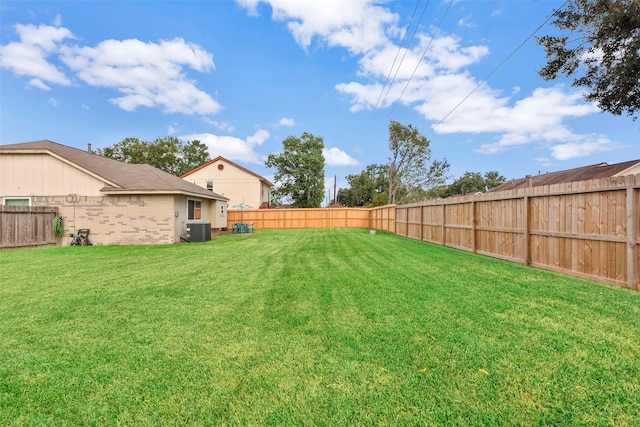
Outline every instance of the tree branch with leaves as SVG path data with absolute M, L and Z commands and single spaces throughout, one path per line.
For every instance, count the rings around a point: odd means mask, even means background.
M 276 184 L 273 195 L 279 199 L 291 199 L 293 207 L 304 208 L 316 208 L 320 206 L 324 198 L 324 167 L 325 161 L 322 152 L 324 145 L 323 138 L 304 132 L 300 137 L 290 136 L 283 141 L 283 152 L 267 155 L 266 167 L 277 168 L 274 177 Z
M 538 72 L 547 81 L 555 79 L 561 74 L 568 76 L 576 76 L 573 82 L 574 86 L 588 89 L 585 98 L 589 101 L 596 102 L 601 109 L 616 115 L 626 114 L 636 119 L 640 104 L 640 0 L 569 0 L 562 8 L 554 12 L 555 18 L 552 22 L 555 27 L 568 35 L 553 36 L 549 35 L 537 38 L 538 43 L 546 49 L 547 64 Z
M 426 191 L 435 186 L 444 184 L 447 178 L 446 174 L 450 166 L 446 159 L 430 163 L 431 151 L 429 147 L 430 142 L 425 136 L 421 135 L 417 129 L 410 124 L 406 126 L 391 120 L 389 126 L 389 148 L 391 153 L 388 165 L 388 202 L 391 204 L 408 202 L 418 200 L 424 196 Z

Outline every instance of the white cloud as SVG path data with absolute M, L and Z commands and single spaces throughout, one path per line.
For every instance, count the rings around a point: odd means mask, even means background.
M 438 68 L 450 71 L 455 71 L 472 64 L 476 63 L 489 54 L 489 50 L 487 46 L 481 45 L 462 47 L 459 38 L 454 36 L 445 36 L 436 38 L 431 41 L 430 37 L 422 34 L 421 39 L 420 50 L 428 49 L 425 57 Z
M 253 136 L 249 136 L 247 139 L 247 143 L 251 144 L 252 146 L 261 145 L 270 137 L 269 132 L 265 130 L 258 130 Z
M 37 78 L 33 78 L 29 81 L 29 85 L 33 86 L 42 90 L 49 91 L 51 90 L 51 87 L 50 87 L 44 83 L 41 79 L 36 77 Z
M 341 46 L 354 53 L 363 53 L 376 46 L 386 43 L 387 38 L 385 33 L 387 26 L 395 24 L 399 18 L 397 14 L 391 13 L 388 9 L 374 5 L 372 1 L 334 0 L 312 1 L 270 0 L 257 1 L 253 0 L 236 0 L 240 5 L 248 10 L 249 14 L 256 15 L 259 3 L 264 3 L 270 5 L 272 12 L 272 18 L 276 21 L 284 22 L 298 44 L 307 49 L 315 38 L 331 46 Z
M 328 166 L 356 166 L 360 162 L 353 158 L 343 151 L 336 147 L 333 147 L 328 149 L 323 149 L 323 154 L 325 161 Z
M 278 121 L 277 126 L 290 127 L 294 126 L 296 124 L 295 123 L 294 119 L 290 118 L 283 117 Z
M 262 1 L 260 0 L 237 0 L 235 1 L 243 7 L 243 8 L 247 9 L 247 13 L 251 16 L 258 16 L 258 12 L 257 10 L 258 4 Z
M 74 38 L 72 33 L 67 29 L 43 25 L 37 26 L 16 24 L 16 31 L 21 41 L 9 43 L 0 47 L 0 65 L 18 76 L 25 76 L 32 77 L 30 84 L 35 87 L 45 90 L 51 89 L 44 82 L 62 85 L 71 85 L 70 79 L 55 65 L 49 62 L 47 58 L 58 53 L 61 44 L 64 40 Z
M 366 77 L 374 77 L 386 80 L 386 76 L 389 75 L 401 81 L 405 81 L 413 76 L 420 78 L 434 75 L 434 67 L 424 62 L 420 62 L 423 51 L 419 48 L 409 49 L 403 48 L 399 51 L 398 47 L 390 43 L 367 52 L 359 61 L 360 69 L 358 75 Z M 394 67 L 390 73 L 389 66 L 394 63 Z
M 57 107 L 59 104 L 58 100 L 57 100 L 54 98 L 49 98 L 47 102 L 54 107 Z
M 585 157 L 597 153 L 609 151 L 618 148 L 618 145 L 614 143 L 606 137 L 601 135 L 580 135 L 580 140 L 556 145 L 551 147 L 551 152 L 553 157 L 558 160 L 568 160 L 574 158 Z
M 557 160 L 567 160 L 575 158 L 584 157 L 597 153 L 609 151 L 620 148 L 619 144 L 600 134 L 576 134 L 562 126 L 558 126 L 552 129 L 528 134 L 514 132 L 503 135 L 497 142 L 489 144 L 484 144 L 475 151 L 485 154 L 495 154 L 512 148 L 516 146 L 537 142 L 546 147 L 550 147 L 552 157 Z M 548 159 L 544 158 L 536 158 L 544 164 L 548 163 Z
M 221 109 L 220 104 L 197 86 L 186 74 L 186 68 L 200 72 L 208 72 L 215 68 L 212 55 L 197 45 L 185 41 L 179 38 L 146 43 L 135 39 L 121 40 L 105 40 L 93 47 L 73 45 L 69 42 L 76 39 L 70 30 L 58 26 L 42 25 L 38 26 L 17 24 L 15 28 L 20 40 L 0 46 L 0 65 L 17 75 L 31 77 L 29 85 L 44 90 L 51 90 L 49 84 L 70 85 L 71 81 L 60 66 L 64 64 L 88 85 L 113 89 L 122 94 L 109 100 L 123 110 L 132 111 L 142 106 L 153 108 L 158 107 L 169 113 L 198 114 L 215 114 Z M 57 25 L 63 21 L 59 15 L 53 21 Z
M 62 52 L 62 60 L 73 70 L 81 80 L 92 86 L 113 88 L 124 95 L 109 100 L 124 110 L 132 111 L 141 106 L 150 107 L 162 107 L 167 113 L 202 114 L 212 114 L 218 112 L 221 107 L 211 96 L 199 89 L 185 75 L 184 66 L 199 71 L 208 71 L 214 68 L 212 55 L 198 46 L 177 38 L 170 41 L 162 41 L 158 43 L 147 43 L 134 39 L 122 40 L 106 40 L 93 47 L 63 47 Z
M 477 26 L 471 21 L 471 17 L 469 14 L 468 16 L 461 18 L 458 20 L 457 25 L 461 27 L 470 28 L 474 28 Z
M 205 122 L 210 124 L 217 128 L 218 129 L 229 133 L 234 131 L 235 129 L 233 125 L 232 125 L 227 122 L 221 122 L 215 121 L 205 117 L 204 120 Z
M 255 134 L 248 137 L 244 140 L 236 137 L 223 135 L 216 135 L 208 133 L 185 135 L 180 136 L 179 139 L 187 141 L 190 140 L 198 140 L 207 145 L 209 153 L 213 157 L 222 156 L 233 161 L 240 161 L 257 164 L 263 163 L 254 149 L 258 146 L 261 146 L 270 136 L 266 130 L 258 130 Z
M 549 158 L 545 157 L 538 157 L 534 159 L 534 160 L 538 161 L 541 165 L 547 167 L 552 166 L 552 163 Z

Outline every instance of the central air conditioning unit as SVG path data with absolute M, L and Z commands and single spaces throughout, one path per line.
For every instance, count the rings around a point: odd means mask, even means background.
M 199 222 L 192 222 L 187 224 L 187 232 L 188 238 L 190 242 L 203 242 L 211 240 L 211 223 Z

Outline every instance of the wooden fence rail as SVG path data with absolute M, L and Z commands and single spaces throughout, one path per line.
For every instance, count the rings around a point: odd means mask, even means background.
M 57 208 L 46 207 L 20 206 L 0 206 L 0 249 L 4 249 L 48 245 L 53 245 L 58 242 L 53 230 L 53 219 L 58 213 Z
M 640 290 L 640 175 L 568 183 L 501 192 L 443 199 L 396 207 L 395 233 L 403 236 L 560 272 L 589 279 Z
M 228 210 L 227 219 L 228 228 L 231 229 L 233 223 L 241 222 L 253 224 L 255 229 L 292 228 L 369 228 L 369 208 L 321 208 L 311 209 L 254 209 Z

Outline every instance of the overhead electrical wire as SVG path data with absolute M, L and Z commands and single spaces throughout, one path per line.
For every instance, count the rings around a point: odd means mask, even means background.
M 373 110 L 371 118 L 368 125 L 365 130 L 365 140 L 366 138 L 366 133 L 371 129 L 377 118 L 378 113 L 389 95 L 391 88 L 405 59 L 410 46 L 413 41 L 423 19 L 431 0 L 427 0 L 418 20 L 415 26 L 408 42 L 405 46 L 405 41 L 415 17 L 415 15 L 422 0 L 418 0 L 415 5 L 410 19 L 405 31 L 401 42 L 396 53 L 396 55 L 387 75 L 385 82 L 381 90 Z M 395 67 L 397 60 L 403 48 L 404 45 L 405 49 L 401 59 L 397 67 Z M 395 72 L 392 78 L 390 78 L 391 74 L 395 70 Z M 386 94 L 385 93 L 385 88 L 387 89 Z
M 395 80 L 405 59 L 410 46 L 414 39 L 418 29 L 420 25 L 430 2 L 430 0 L 428 0 L 425 5 L 421 13 L 421 15 L 414 29 L 410 39 L 404 52 L 401 60 L 387 89 L 387 92 L 382 102 L 382 105 L 388 96 L 391 89 L 392 84 Z M 400 45 L 398 53 L 402 47 L 402 44 Z M 392 67 L 390 71 L 393 69 L 393 64 Z M 376 109 L 378 106 L 376 104 Z
M 431 132 L 440 125 L 454 112 L 474 93 L 492 77 L 495 72 L 499 69 L 514 56 L 516 52 L 522 48 L 534 35 L 552 19 L 568 2 L 567 0 L 557 9 L 524 40 L 504 59 L 481 81 L 453 108 L 439 121 L 431 127 L 430 133 Z
M 529 35 L 479 83 L 454 107 L 441 119 L 434 125 L 432 126 L 427 134 L 432 133 L 436 127 L 440 125 L 452 114 L 474 93 L 483 85 L 506 63 L 542 28 L 561 10 L 565 7 L 569 0 L 565 0 L 561 6 L 557 9 Z M 390 88 L 398 73 L 406 52 L 397 68 L 393 78 L 389 82 L 389 77 L 402 47 L 410 26 L 420 1 L 418 0 L 413 12 L 411 19 L 399 48 L 384 85 L 378 98 L 370 124 L 367 129 L 371 129 L 377 113 L 380 108 L 380 99 L 387 85 L 388 85 L 387 93 L 382 100 L 383 104 L 389 94 Z M 442 16 L 436 29 L 423 52 L 421 57 L 397 100 L 394 104 L 389 116 L 389 120 L 399 102 L 400 102 L 428 51 L 431 45 L 452 5 L 455 0 L 450 0 L 446 10 Z M 407 51 L 415 35 L 428 5 L 428 1 L 423 10 L 418 22 L 413 32 L 409 43 L 406 48 Z
M 455 0 L 450 0 L 448 5 L 439 22 L 438 25 L 433 34 L 430 38 L 428 43 L 423 52 L 411 75 L 407 81 L 401 93 L 398 98 L 394 104 L 392 109 L 389 115 L 389 119 L 390 119 L 397 105 L 400 101 L 404 95 L 411 81 L 415 75 L 431 45 L 435 37 L 438 33 L 441 27 L 443 22 L 449 11 L 454 1 Z
M 396 53 L 396 55 L 387 75 L 385 82 L 382 88 L 375 105 L 374 112 L 379 107 L 382 96 L 387 85 L 390 81 L 390 77 L 403 46 L 410 27 L 413 21 L 416 12 L 421 1 L 419 0 L 416 3 L 409 22 L 405 31 L 401 42 Z M 413 39 L 413 35 L 409 42 L 409 46 Z M 402 59 L 398 67 L 398 70 L 402 63 Z M 413 33 L 415 35 L 415 29 Z M 396 74 L 397 76 L 397 69 Z M 395 80 L 395 74 L 394 77 Z
M 367 132 L 371 129 L 376 120 L 381 107 L 386 99 L 393 83 L 406 56 L 406 52 L 408 51 L 418 29 L 430 0 L 428 0 L 414 29 L 410 39 L 405 48 L 405 51 L 396 69 L 395 66 L 405 43 L 408 34 L 415 17 L 417 11 L 420 4 L 421 0 L 417 0 L 410 19 L 397 50 L 394 60 L 387 74 L 385 82 L 379 94 L 370 119 L 368 125 L 365 129 L 365 138 Z M 393 78 L 390 77 L 395 67 L 395 71 Z M 383 98 L 386 88 L 387 91 Z

